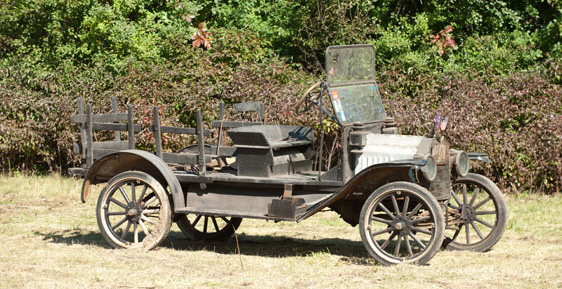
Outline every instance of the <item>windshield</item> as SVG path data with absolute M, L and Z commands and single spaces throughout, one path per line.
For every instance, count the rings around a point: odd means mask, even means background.
M 331 102 L 336 116 L 339 122 L 343 125 L 359 122 L 365 123 L 380 120 L 384 120 L 386 116 L 379 91 L 375 81 L 375 71 L 374 66 L 375 54 L 373 45 L 351 45 L 349 46 L 332 46 L 327 49 L 326 54 L 326 64 L 327 84 Z

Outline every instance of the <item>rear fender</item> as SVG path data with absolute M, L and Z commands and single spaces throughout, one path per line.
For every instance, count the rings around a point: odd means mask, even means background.
M 168 186 L 172 195 L 172 199 L 174 204 L 174 209 L 181 207 L 185 204 L 185 200 L 181 186 L 179 182 L 171 170 L 164 161 L 153 154 L 139 150 L 126 150 L 109 154 L 98 160 L 90 167 L 84 179 L 82 188 L 81 197 L 82 202 L 85 203 L 90 191 L 91 185 L 106 182 L 116 175 L 122 172 L 135 170 L 144 172 L 150 175 L 159 181 L 164 187 Z
M 401 161 L 396 161 L 378 164 L 368 167 L 357 174 L 337 191 L 324 200 L 319 202 L 309 209 L 309 210 L 296 221 L 301 221 L 309 217 L 334 203 L 347 197 L 354 192 L 361 192 L 365 193 L 365 199 L 377 188 L 390 182 L 401 181 L 405 181 L 415 183 L 419 183 L 418 179 L 422 179 L 420 169 L 426 164 L 425 160 L 405 160 Z

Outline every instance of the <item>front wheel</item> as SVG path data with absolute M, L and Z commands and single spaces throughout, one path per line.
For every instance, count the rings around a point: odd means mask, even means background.
M 424 188 L 416 184 L 405 182 L 394 182 L 383 186 L 374 191 L 364 204 L 360 216 L 360 232 L 363 243 L 370 255 L 383 265 L 390 265 L 405 262 L 410 262 L 418 264 L 423 264 L 429 261 L 438 251 L 443 240 L 444 232 L 444 222 L 442 212 L 438 203 L 434 196 Z
M 445 249 L 460 250 L 466 250 L 480 252 L 487 251 L 499 241 L 505 229 L 507 220 L 507 206 L 500 190 L 493 182 L 484 176 L 470 173 L 465 177 L 459 178 L 454 181 L 452 185 L 452 189 L 451 198 L 448 204 L 448 209 L 446 237 L 444 244 Z
M 147 250 L 154 248 L 164 240 L 168 234 L 171 226 L 171 212 L 169 200 L 162 185 L 150 175 L 139 171 L 127 171 L 113 177 L 102 191 L 98 199 L 96 211 L 98 225 L 103 236 L 110 245 L 115 248 L 141 248 Z

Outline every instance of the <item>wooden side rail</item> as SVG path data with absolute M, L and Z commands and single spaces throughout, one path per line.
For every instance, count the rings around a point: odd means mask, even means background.
M 112 107 L 113 113 L 105 114 L 92 114 L 91 104 L 86 104 L 86 110 L 84 113 L 84 104 L 82 98 L 78 98 L 77 102 L 78 108 L 78 114 L 71 117 L 71 123 L 79 123 L 81 128 L 81 144 L 74 144 L 74 152 L 79 153 L 83 155 L 83 160 L 88 167 L 92 165 L 94 161 L 108 154 L 116 151 L 135 148 L 135 141 L 134 134 L 141 131 L 141 125 L 133 125 L 133 109 L 131 105 L 127 105 L 127 113 L 118 113 L 117 106 L 117 99 L 112 96 Z M 108 130 L 114 132 L 114 141 L 94 142 L 93 138 L 94 130 Z M 128 141 L 122 141 L 120 133 L 124 131 L 128 132 Z
M 206 155 L 204 141 L 204 136 L 211 136 L 211 131 L 203 128 L 202 117 L 200 108 L 197 112 L 197 128 L 172 127 L 168 126 L 161 126 L 158 107 L 153 107 L 153 123 L 149 129 L 154 134 L 156 146 L 156 155 L 168 163 L 194 164 L 198 164 L 200 169 L 199 174 L 201 175 L 205 175 L 206 164 L 211 162 L 213 156 Z M 198 137 L 198 154 L 186 152 L 178 153 L 167 153 L 162 151 L 162 133 L 180 134 L 193 135 Z

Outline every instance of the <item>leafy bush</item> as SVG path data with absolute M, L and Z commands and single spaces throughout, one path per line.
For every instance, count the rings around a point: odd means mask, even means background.
M 523 191 L 560 192 L 562 183 L 562 87 L 530 72 L 520 72 L 502 76 L 492 74 L 481 76 L 476 74 L 467 76 L 457 73 L 427 75 L 427 74 L 410 75 L 397 71 L 384 72 L 380 87 L 385 94 L 388 112 L 395 117 L 403 133 L 425 135 L 432 129 L 437 112 L 450 116 L 449 128 L 444 132 L 452 147 L 468 151 L 485 152 L 489 154 L 492 163 L 478 166 L 477 170 L 493 178 L 504 190 Z

